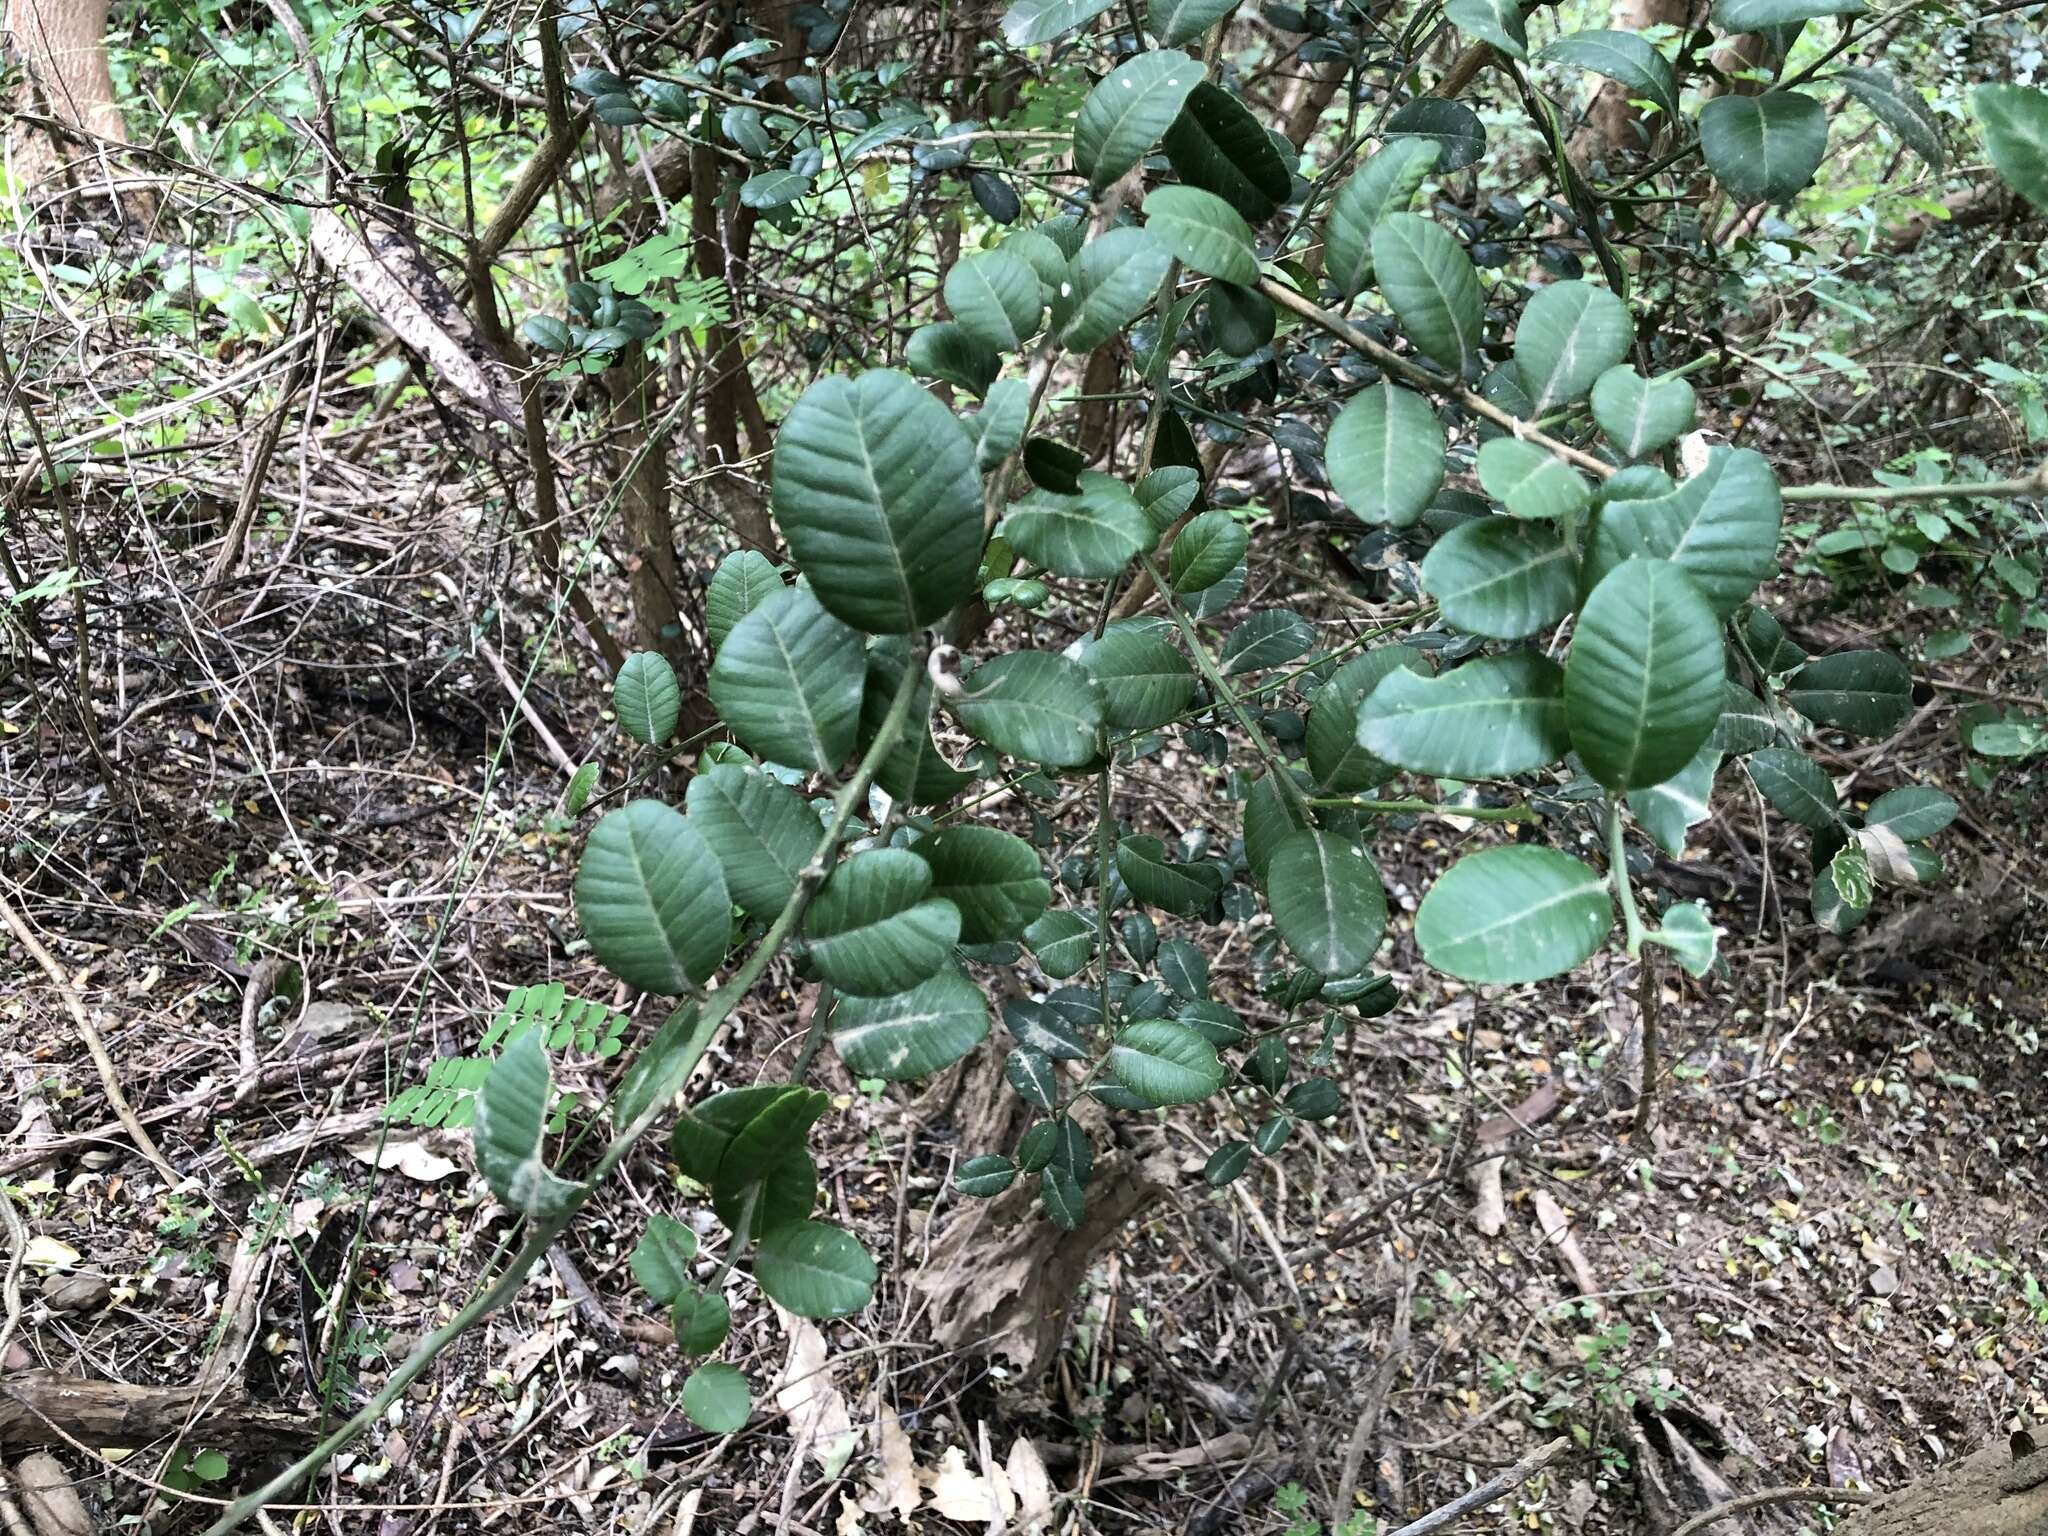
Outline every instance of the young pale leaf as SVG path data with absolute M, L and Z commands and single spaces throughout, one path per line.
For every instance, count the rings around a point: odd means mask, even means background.
M 1150 0 L 1146 14 L 1146 28 L 1163 45 L 1174 46 L 1197 39 L 1212 26 L 1234 10 L 1241 0 Z
M 1245 528 L 1226 511 L 1211 510 L 1192 520 L 1176 539 L 1169 554 L 1169 581 L 1176 592 L 1187 593 L 1205 590 L 1231 573 L 1245 556 L 1249 540 Z
M 680 712 L 680 691 L 672 666 L 662 654 L 641 650 L 628 656 L 620 669 L 613 688 L 613 704 L 622 728 L 635 740 L 648 746 L 665 741 L 675 728 Z
M 1349 399 L 1333 424 L 1326 444 L 1326 467 L 1333 488 L 1348 507 L 1365 522 L 1411 527 L 1432 503 L 1445 478 L 1446 433 L 1424 397 L 1383 380 Z
M 722 867 L 733 903 L 751 914 L 773 917 L 787 903 L 821 836 L 818 819 L 796 794 L 764 772 L 728 762 L 699 773 L 686 787 L 687 823 L 699 833 Z
M 1680 772 L 1660 784 L 1627 794 L 1627 804 L 1632 815 L 1662 851 L 1674 858 L 1682 856 L 1688 828 L 1705 820 L 1709 812 L 1712 783 L 1723 756 L 1709 741 Z
M 685 1380 L 682 1392 L 682 1408 L 690 1421 L 709 1433 L 724 1435 L 734 1434 L 745 1427 L 751 1412 L 751 1395 L 744 1376 L 732 1366 L 712 1361 L 699 1367 Z
M 804 917 L 804 934 L 819 971 L 842 991 L 855 996 L 887 996 L 909 989 L 941 969 L 960 936 L 960 913 L 950 901 L 928 897 L 932 876 L 930 865 L 906 849 L 880 848 L 857 853 L 842 861 L 827 879 Z
M 1625 303 L 1611 291 L 1575 280 L 1543 286 L 1527 303 L 1516 328 L 1513 349 L 1520 380 L 1532 404 L 1531 415 L 1545 415 L 1584 396 L 1603 373 L 1622 362 L 1633 343 L 1633 328 Z
M 692 1228 L 666 1214 L 656 1213 L 649 1218 L 645 1232 L 633 1250 L 630 1265 L 635 1278 L 652 1299 L 664 1306 L 669 1305 L 690 1286 L 689 1266 L 697 1255 L 697 1238 Z
M 1675 441 L 1693 426 L 1696 414 L 1696 395 L 1690 383 L 1682 377 L 1664 376 L 1648 381 L 1625 363 L 1606 370 L 1594 381 L 1590 404 L 1599 427 L 1623 458 L 1635 459 Z
M 1139 620 L 1110 625 L 1099 639 L 1083 643 L 1077 657 L 1093 679 L 1103 701 L 1105 722 L 1113 727 L 1129 730 L 1155 729 L 1174 721 L 1184 712 L 1193 696 L 1195 679 L 1192 667 L 1153 622 Z
M 1345 181 L 1332 200 L 1325 224 L 1325 272 L 1349 301 L 1369 285 L 1373 279 L 1372 231 L 1386 213 L 1406 210 L 1442 151 L 1438 142 L 1420 137 L 1391 140 Z
M 1052 889 L 1041 870 L 1038 853 L 1021 838 L 992 827 L 957 825 L 940 828 L 911 845 L 910 851 L 925 861 L 932 871 L 931 895 L 953 902 L 960 912 L 962 941 L 973 945 L 1015 940 L 1047 909 Z
M 1867 826 L 1888 828 L 1907 844 L 1924 841 L 1945 829 L 1958 815 L 1958 803 L 1947 794 L 1924 786 L 1907 786 L 1884 793 L 1871 803 L 1865 816 Z
M 1079 474 L 1079 495 L 1063 495 L 1036 488 L 1005 511 L 1002 536 L 1027 559 L 1061 576 L 1100 580 L 1113 577 L 1152 543 L 1153 531 L 1149 520 L 1128 487 L 1115 477 L 1094 471 Z
M 833 772 L 855 747 L 865 673 L 860 635 L 821 606 L 811 586 L 774 592 L 735 627 L 716 657 L 708 679 L 708 692 L 722 719 L 746 747 L 772 761 L 813 772 Z M 946 429 L 957 444 L 961 438 L 948 419 Z
M 846 623 L 870 633 L 901 634 L 934 622 L 972 594 L 982 543 L 982 500 L 972 451 L 943 405 L 905 373 L 875 369 L 852 379 L 829 375 L 810 386 L 785 418 L 775 443 L 772 503 L 793 555 L 825 608 Z
M 579 816 L 587 805 L 598 784 L 602 772 L 601 765 L 596 762 L 584 762 L 577 769 L 565 791 L 564 798 L 564 811 L 571 817 Z
M 1521 62 L 1528 61 L 1527 41 L 1520 0 L 1446 0 L 1444 18 L 1476 41 L 1487 43 L 1506 56 Z
M 1832 783 L 1825 772 L 1802 753 L 1792 748 L 1768 747 L 1751 753 L 1744 761 L 1758 789 L 1776 810 L 1797 824 L 1821 831 L 1839 822 L 1838 800 Z
M 1118 1034 L 1107 1055 L 1107 1069 L 1116 1082 L 1154 1107 L 1196 1102 L 1220 1090 L 1225 1074 L 1213 1045 L 1189 1027 L 1171 1020 L 1147 1020 L 1128 1026 Z
M 1003 17 L 1002 32 L 1010 46 L 1020 48 L 1052 41 L 1085 24 L 1114 4 L 1116 0 L 1015 0 Z
M 1480 447 L 1477 464 L 1480 481 L 1487 494 L 1504 505 L 1517 518 L 1564 522 L 1577 519 L 1590 503 L 1591 491 L 1578 471 L 1539 445 L 1503 435 L 1489 440 Z
M 1441 537 L 1425 556 L 1421 569 L 1424 589 L 1436 598 L 1445 621 L 1466 633 L 1504 640 L 1523 639 L 1557 623 L 1574 605 L 1578 588 L 1578 561 L 1569 541 L 1553 526 L 1510 518 L 1488 517 L 1457 526 Z
M 878 1273 L 872 1258 L 850 1233 L 822 1222 L 807 1220 L 777 1227 L 764 1235 L 753 1252 L 752 1265 L 756 1280 L 773 1301 L 798 1316 L 817 1319 L 845 1317 L 868 1305 Z
M 1169 48 L 1138 53 L 1120 64 L 1094 88 L 1082 106 L 1074 125 L 1073 164 L 1099 193 L 1137 164 L 1175 121 L 1188 96 L 1203 77 L 1203 68 L 1186 54 Z
M 1992 163 L 2004 180 L 2038 209 L 2048 213 L 2048 90 L 2009 84 L 1980 85 L 1970 96 L 1971 108 L 1984 127 L 1986 143 Z
M 1381 217 L 1372 234 L 1373 262 L 1380 288 L 1410 339 L 1421 352 L 1462 379 L 1478 370 L 1485 307 L 1477 275 L 1469 256 L 1451 234 L 1438 225 L 1413 213 L 1391 212 Z
M 1757 96 L 1723 95 L 1707 103 L 1698 116 L 1700 143 L 1709 169 L 1738 205 L 1788 202 L 1811 182 L 1825 155 L 1828 124 L 1825 110 L 1819 102 L 1795 91 L 1774 90 Z
M 561 1214 L 578 1187 L 554 1174 L 543 1159 L 542 1142 L 546 1115 L 553 1097 L 550 1071 L 538 1030 L 520 1035 L 493 1063 L 478 1094 L 471 1134 L 477 1164 L 494 1196 L 508 1209 L 542 1220 Z
M 1679 86 L 1673 67 L 1651 43 L 1634 32 L 1599 29 L 1575 31 L 1555 39 L 1542 50 L 1541 58 L 1569 63 L 1619 82 L 1639 97 L 1655 103 L 1668 119 L 1675 119 L 1679 111 Z
M 1240 214 L 1219 196 L 1194 187 L 1162 186 L 1147 194 L 1144 206 L 1146 225 L 1170 253 L 1199 274 L 1249 287 L 1257 284 L 1260 272 L 1253 235 Z
M 1370 858 L 1344 838 L 1330 832 L 1312 831 L 1294 834 L 1279 846 L 1268 869 L 1267 886 L 1275 925 L 1291 951 L 1304 964 L 1327 976 L 1345 976 L 1361 970 L 1370 962 L 1386 927 L 1386 902 L 1379 876 Z
M 1145 227 L 1126 226 L 1112 229 L 1090 241 L 1073 260 L 1052 309 L 1061 344 L 1070 352 L 1089 352 L 1116 337 L 1154 298 L 1171 264 L 1173 254 Z
M 723 958 L 730 929 L 730 900 L 720 862 L 687 818 L 661 802 L 641 798 L 605 815 L 593 829 L 577 871 L 573 900 L 582 929 L 600 963 L 627 984 L 660 995 L 675 996 L 708 979 Z
M 714 651 L 721 647 L 732 630 L 749 613 L 784 585 L 773 563 L 766 556 L 755 550 L 741 550 L 724 557 L 707 587 L 704 602 L 704 620 L 708 639 Z
M 1781 696 L 1784 702 L 1809 720 L 1866 737 L 1886 736 L 1903 722 L 1912 709 L 1912 677 L 1902 662 L 1891 653 L 1875 650 L 1846 652 L 1818 658 L 1804 665 L 1789 678 Z
M 1946 156 L 1940 122 L 1918 90 L 1903 85 L 1895 76 L 1883 70 L 1853 66 L 1841 68 L 1837 76 L 1847 89 L 1938 174 L 1945 170 Z
M 989 1034 L 989 1015 L 980 989 L 958 969 L 947 965 L 909 990 L 889 997 L 843 997 L 836 1002 L 828 1029 L 834 1048 L 855 1076 L 902 1081 L 932 1076 L 964 1057 Z
M 1434 679 L 1404 670 L 1392 671 L 1365 700 L 1359 711 L 1358 744 L 1384 762 L 1421 774 L 1466 780 L 1524 773 L 1560 760 L 1568 747 L 1562 673 L 1553 662 L 1532 653 L 1519 653 L 1472 660 Z
M 1639 556 L 1669 560 L 1688 573 L 1719 618 L 1731 616 L 1763 579 L 1776 571 L 1782 508 L 1781 491 L 1767 461 L 1757 452 L 1721 446 L 1712 449 L 1704 468 L 1678 485 L 1652 466 L 1636 466 L 1617 473 L 1603 485 L 1586 553 L 1586 581 L 1591 587 L 1622 562 Z
M 1564 696 L 1572 743 L 1589 773 L 1610 790 L 1640 789 L 1659 784 L 1684 768 L 1712 733 L 1722 710 L 1726 672 L 1719 622 L 1703 595 L 1681 568 L 1666 560 L 1630 559 L 1602 578 L 1581 610 L 1565 671 Z
M 1183 182 L 1221 197 L 1248 220 L 1256 224 L 1270 216 L 1292 194 L 1292 171 L 1265 129 L 1241 101 L 1220 86 L 1206 80 L 1197 85 L 1163 139 L 1170 163 Z
M 1613 924 L 1612 907 L 1605 878 L 1582 861 L 1546 847 L 1518 846 L 1486 850 L 1457 861 L 1429 890 L 1416 913 L 1415 932 L 1426 962 L 1445 973 L 1472 983 L 1503 984 L 1543 980 L 1570 970 L 1598 949 Z
M 1711 969 L 1716 958 L 1719 932 L 1704 907 L 1698 902 L 1676 903 L 1664 913 L 1661 927 L 1645 936 L 1646 941 L 1656 943 L 1672 951 L 1683 969 L 1695 977 L 1702 977 Z
M 1305 753 L 1318 789 L 1331 794 L 1359 793 L 1376 787 L 1393 776 L 1395 769 L 1365 750 L 1359 743 L 1360 706 L 1386 676 L 1400 668 L 1421 672 L 1424 666 L 1420 653 L 1404 645 L 1387 645 L 1348 658 L 1314 694 L 1305 733 Z
M 1224 882 L 1221 867 L 1211 863 L 1178 863 L 1170 859 L 1162 841 L 1151 836 L 1130 836 L 1119 839 L 1115 853 L 1117 871 L 1136 900 L 1183 917 L 1204 911 L 1219 893 Z
M 1053 767 L 1078 767 L 1091 761 L 1098 752 L 1098 734 L 1104 721 L 1102 700 L 1083 666 L 1063 656 L 1041 651 L 1016 651 L 999 656 L 977 668 L 952 706 L 966 731 L 1003 754 Z
M 981 345 L 999 352 L 1014 351 L 1038 331 L 1044 310 L 1042 292 L 1036 272 L 1023 258 L 1002 249 L 973 254 L 957 261 L 947 274 L 943 286 L 944 298 L 956 321 Z

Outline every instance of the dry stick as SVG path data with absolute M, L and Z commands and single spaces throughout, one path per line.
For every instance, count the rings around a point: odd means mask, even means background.
M 1717 1506 L 1687 1521 L 1674 1532 L 1672 1536 L 1691 1536 L 1724 1519 L 1755 1509 L 1783 1503 L 1841 1503 L 1864 1504 L 1876 1502 L 1882 1495 L 1870 1491 L 1827 1488 L 1780 1487 L 1746 1495 Z
M 578 767 L 531 703 L 527 692 L 518 685 L 497 650 L 478 634 L 474 640 L 477 650 L 489 665 L 556 765 L 565 773 L 573 777 Z M 436 572 L 435 580 L 452 599 L 460 604 L 460 591 L 446 573 Z
M 1498 1475 L 1449 1503 L 1411 1523 L 1391 1532 L 1388 1536 L 1420 1536 L 1448 1525 L 1470 1511 L 1481 1507 L 1511 1491 L 1569 1453 L 1572 1444 L 1569 1439 L 1560 1437 L 1539 1448 Z
M 4 897 L 0 894 L 0 918 L 12 929 L 58 990 L 95 1065 L 107 1099 L 136 1148 L 164 1176 L 172 1189 L 184 1182 L 154 1142 L 131 1107 L 121 1087 L 116 1068 L 74 988 L 53 956 L 40 942 L 33 930 Z

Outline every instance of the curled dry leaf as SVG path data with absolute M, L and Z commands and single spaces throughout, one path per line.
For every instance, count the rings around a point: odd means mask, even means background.
M 775 1310 L 789 1339 L 788 1355 L 774 1391 L 777 1404 L 788 1415 L 797 1447 L 817 1461 L 828 1477 L 837 1477 L 857 1448 L 859 1442 L 847 1403 L 835 1386 L 823 1335 L 816 1325 L 777 1306 Z

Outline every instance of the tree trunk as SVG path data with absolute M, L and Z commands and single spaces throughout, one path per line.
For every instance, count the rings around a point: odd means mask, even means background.
M 1837 1536 L 2041 1536 L 2048 1531 L 2048 1453 L 2035 1451 L 2018 1460 L 2008 1445 L 1995 1444 L 1852 1513 L 1838 1529 Z
M 53 118 L 98 137 L 126 143 L 125 123 L 115 97 L 105 45 L 110 0 L 6 0 L 7 56 L 25 67 L 29 78 L 27 99 L 15 103 L 20 109 Z M 83 144 L 16 119 L 10 125 L 7 141 L 7 168 L 16 188 L 27 188 L 54 177 L 90 143 Z

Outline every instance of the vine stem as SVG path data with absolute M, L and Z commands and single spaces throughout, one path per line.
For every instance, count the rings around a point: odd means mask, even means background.
M 1639 913 L 1627 867 L 1620 801 L 1609 799 L 1606 815 L 1606 834 L 1608 858 L 1616 894 L 1624 917 L 1626 952 L 1630 958 L 1639 958 L 1645 935 L 1645 928 Z
M 560 1211 L 545 1218 L 530 1218 L 524 1240 L 495 1282 L 472 1298 L 444 1325 L 425 1336 L 374 1397 L 299 1460 L 233 1502 L 203 1536 L 228 1536 L 272 1499 L 314 1473 L 389 1409 L 452 1343 L 521 1289 L 528 1274 L 640 1138 L 660 1119 L 722 1029 L 736 1004 L 757 984 L 801 920 L 874 777 L 902 735 L 924 673 L 921 659 L 914 654 L 908 661 L 888 711 L 855 772 L 835 796 L 833 816 L 787 902 L 751 956 L 709 999 L 695 1032 L 652 1084 L 639 1113 L 612 1136 L 591 1175 L 576 1184 Z M 686 1003 L 671 1018 L 694 1005 Z
M 1786 502 L 1852 501 L 1888 504 L 1960 498 L 2008 499 L 2048 494 L 2048 459 L 2026 476 L 2000 480 L 1893 486 L 1852 486 L 1822 483 L 1784 487 L 1781 494 Z

